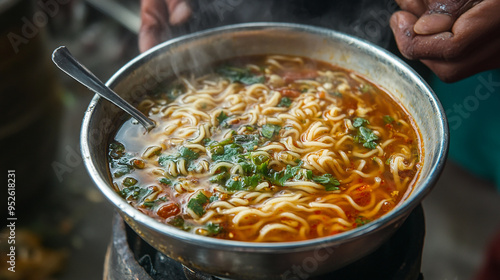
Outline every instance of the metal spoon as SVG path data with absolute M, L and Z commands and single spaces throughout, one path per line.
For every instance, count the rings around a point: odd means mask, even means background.
M 65 46 L 61 46 L 54 50 L 52 57 L 53 62 L 64 72 L 77 81 L 104 98 L 116 105 L 134 118 L 145 127 L 148 132 L 155 127 L 155 123 L 141 112 L 131 105 L 103 83 L 92 73 L 84 66 L 76 60 Z

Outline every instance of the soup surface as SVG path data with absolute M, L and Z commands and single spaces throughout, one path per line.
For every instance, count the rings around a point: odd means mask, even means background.
M 109 162 L 115 190 L 135 208 L 159 221 L 195 234 L 233 240 L 263 242 L 294 241 L 322 237 L 347 231 L 373 221 L 388 212 L 409 195 L 421 164 L 421 145 L 418 131 L 408 113 L 385 92 L 372 83 L 352 72 L 321 62 L 300 57 L 270 55 L 266 56 L 242 57 L 215 65 L 210 73 L 202 76 L 187 75 L 165 82 L 157 91 L 139 104 L 139 108 L 157 123 L 157 128 L 144 135 L 144 128 L 131 119 L 122 126 L 109 146 Z

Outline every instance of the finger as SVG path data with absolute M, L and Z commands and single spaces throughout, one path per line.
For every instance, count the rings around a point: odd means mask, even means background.
M 402 10 L 411 13 L 416 16 L 420 16 L 424 13 L 425 13 L 427 9 L 427 5 L 426 4 L 423 0 L 396 0 L 396 2 Z
M 139 33 L 139 48 L 141 52 L 143 52 L 156 45 L 168 39 L 169 29 L 167 21 L 167 8 L 164 2 L 155 0 L 141 0 L 141 27 Z
M 467 44 L 456 44 L 456 39 L 453 33 L 449 32 L 444 32 L 432 35 L 418 35 L 414 32 L 413 28 L 417 18 L 412 14 L 405 12 L 396 12 L 391 18 L 391 24 L 397 45 L 403 56 L 409 59 L 441 59 L 448 60 L 455 57 L 460 53 Z
M 455 20 L 451 15 L 447 14 L 442 14 L 436 13 L 438 14 L 426 14 L 419 18 L 415 24 L 414 29 L 415 33 L 422 35 L 434 34 L 451 30 L 451 26 L 452 27 Z
M 186 1 L 184 0 L 165 0 L 168 8 L 169 14 L 169 23 L 172 25 L 178 25 L 184 23 L 188 20 L 191 15 L 192 11 L 190 7 Z
M 434 0 L 430 0 L 428 4 L 427 10 L 418 20 L 415 24 L 414 31 L 418 34 L 423 35 L 427 35 L 450 31 L 456 19 L 475 5 L 479 0 L 473 0 L 445 1 L 445 4 L 442 1 L 434 2 Z
M 446 82 L 454 82 L 480 72 L 500 67 L 500 55 L 498 55 L 498 51 L 500 48 L 500 36 L 494 36 L 488 37 L 488 42 L 482 42 L 473 47 L 473 51 L 467 51 L 465 55 L 460 56 L 456 59 L 452 59 L 447 61 L 443 60 L 421 60 L 426 65 L 441 79 Z
M 500 36 L 500 17 L 497 16 L 500 11 L 500 1 L 489 0 L 476 5 L 476 6 L 460 16 L 454 24 L 450 32 L 446 32 L 430 35 L 416 35 L 412 27 L 415 17 L 407 14 L 399 14 L 395 21 L 399 22 L 390 26 L 395 26 L 395 38 L 402 53 L 407 57 L 413 59 L 440 59 L 448 61 L 459 59 L 469 56 L 471 52 L 476 52 L 486 44 L 491 44 L 492 41 Z M 411 36 L 401 36 L 403 34 L 409 35 Z M 495 52 L 491 52 L 490 56 Z

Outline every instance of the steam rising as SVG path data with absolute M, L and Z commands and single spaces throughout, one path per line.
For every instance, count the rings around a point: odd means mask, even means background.
M 254 0 L 250 1 L 240 0 L 194 0 L 190 2 L 194 10 L 193 17 L 186 25 L 172 29 L 172 34 L 176 36 L 206 29 L 230 24 L 250 22 L 285 22 L 306 24 L 328 28 L 362 38 L 372 42 L 387 49 L 392 39 L 392 33 L 389 27 L 389 20 L 392 13 L 398 9 L 396 2 L 392 0 L 383 0 L 379 1 L 369 0 L 342 1 L 328 0 Z

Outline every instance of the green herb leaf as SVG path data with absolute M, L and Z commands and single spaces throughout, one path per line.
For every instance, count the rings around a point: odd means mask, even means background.
M 113 176 L 116 178 L 122 177 L 122 176 L 130 173 L 131 169 L 130 167 L 125 165 L 126 166 L 121 166 L 115 169 L 113 173 Z
M 339 91 L 335 91 L 331 93 L 333 95 L 337 97 L 343 98 L 341 97 L 343 97 L 342 93 L 338 92 Z
M 210 223 L 207 224 L 207 229 L 209 233 L 210 236 L 213 236 L 218 234 L 222 232 L 223 231 L 223 227 L 219 224 L 215 224 L 210 222 Z
M 271 139 L 277 134 L 278 134 L 281 129 L 281 127 L 277 125 L 271 124 L 263 124 L 261 132 L 262 136 L 267 137 L 265 138 Z
M 158 161 L 159 165 L 165 167 L 169 161 L 177 162 L 181 159 L 187 160 L 188 164 L 193 160 L 199 158 L 199 154 L 183 146 L 179 148 L 179 154 L 173 155 L 164 155 L 159 157 Z
M 359 130 L 360 134 L 363 138 L 365 142 L 368 142 L 375 141 L 379 139 L 377 135 L 373 133 L 373 132 L 371 129 L 363 127 L 360 127 Z
M 362 216 L 358 216 L 357 218 L 356 216 L 355 223 L 357 227 L 359 227 L 368 223 L 372 221 L 371 220 L 367 218 Z
M 384 123 L 387 124 L 391 123 L 395 120 L 389 115 L 384 115 L 386 116 L 383 116 Z
M 236 176 L 229 178 L 226 182 L 225 186 L 227 190 L 231 191 L 248 190 L 253 188 L 257 186 L 262 180 L 262 175 L 256 174 L 249 176 Z
M 259 145 L 259 136 L 255 134 L 251 134 L 247 135 L 233 135 L 234 143 L 241 145 L 247 152 L 254 151 L 255 147 Z
M 168 223 L 174 227 L 183 228 L 185 222 L 183 218 L 179 216 L 175 216 L 175 217 L 169 220 Z
M 118 142 L 114 142 L 109 145 L 109 149 L 108 156 L 109 160 L 113 177 L 118 178 L 130 173 L 134 168 L 132 163 L 133 155 L 129 153 L 126 153 L 124 145 Z
M 170 179 L 166 178 L 161 178 L 158 180 L 161 184 L 168 185 L 172 185 L 172 181 Z
M 209 201 L 210 203 L 216 201 L 220 200 L 219 199 L 218 195 L 214 195 L 210 197 Z
M 328 191 L 332 191 L 340 189 L 338 187 L 340 184 L 341 183 L 330 174 L 323 174 L 325 175 L 317 176 L 313 176 L 312 179 L 313 181 L 322 185 L 325 186 L 325 190 Z
M 288 164 L 285 169 L 279 172 L 273 172 L 269 178 L 271 182 L 272 183 L 279 186 L 283 186 L 285 183 L 287 181 L 295 176 L 301 168 L 296 166 L 297 167 L 292 167 Z
M 227 172 L 221 172 L 223 173 L 216 174 L 212 176 L 209 178 L 209 182 L 214 183 L 224 184 L 227 179 L 228 179 L 230 174 Z
M 216 155 L 212 154 L 212 160 L 217 162 L 218 161 L 234 162 L 237 157 L 243 153 L 243 148 L 241 145 L 235 144 L 230 144 L 223 146 L 224 150 L 223 154 Z
M 180 152 L 180 156 L 186 159 L 187 160 L 194 160 L 198 158 L 199 156 L 199 154 L 193 151 L 188 148 L 184 147 L 181 147 L 179 151 Z
M 126 200 L 131 199 L 135 200 L 139 203 L 143 201 L 146 197 L 150 195 L 154 191 L 150 188 L 143 187 L 137 186 L 132 186 L 122 189 L 119 193 L 123 198 L 128 199 Z
M 265 77 L 262 75 L 258 76 L 252 73 L 249 69 L 245 69 L 234 67 L 229 66 L 225 66 L 217 69 L 216 72 L 221 75 L 227 78 L 232 82 L 237 82 L 249 85 L 257 83 L 262 83 L 265 81 Z
M 150 208 L 158 204 L 166 201 L 167 199 L 166 197 L 162 197 L 153 201 L 145 202 L 142 204 L 144 206 Z
M 375 149 L 377 145 L 376 143 L 372 142 L 367 142 L 363 144 L 364 147 L 370 149 Z
M 191 228 L 190 226 L 186 226 L 185 221 L 182 217 L 178 215 L 172 218 L 168 221 L 169 224 L 182 230 L 187 231 L 191 230 Z
M 217 117 L 218 122 L 220 126 L 224 126 L 224 122 L 228 119 L 228 117 L 224 112 L 223 110 Z
M 366 124 L 370 124 L 369 121 L 363 118 L 355 118 L 353 123 L 352 124 L 353 126 L 357 128 L 363 126 L 368 125 Z
M 312 171 L 307 169 L 301 168 L 297 174 L 294 178 L 297 180 L 307 180 L 312 181 L 313 179 L 313 175 Z
M 138 182 L 135 178 L 131 177 L 126 177 L 123 181 L 122 183 L 123 185 L 128 187 L 133 186 Z
M 209 145 L 213 144 L 218 142 L 209 138 L 204 138 L 202 141 L 205 146 L 211 146 Z
M 258 174 L 255 174 L 251 176 L 247 176 L 243 177 L 243 182 L 246 188 L 253 188 L 257 186 L 262 180 L 262 176 Z
M 358 135 L 354 136 L 354 141 L 357 143 L 362 143 L 364 147 L 371 149 L 375 149 L 377 145 L 374 141 L 378 140 L 380 138 L 376 135 L 375 135 L 371 129 L 362 126 L 360 127 L 359 128 Z
M 282 97 L 278 105 L 276 106 L 280 107 L 284 107 L 288 108 L 292 104 L 292 100 L 288 97 Z
M 120 143 L 115 141 L 116 142 L 112 142 L 109 146 L 109 154 L 112 158 L 117 159 L 123 156 L 125 152 L 125 148 L 123 144 Z
M 234 191 L 243 190 L 244 188 L 244 184 L 239 178 L 233 177 L 231 178 L 230 178 L 226 181 L 225 188 L 230 191 Z
M 195 197 L 190 199 L 187 205 L 188 208 L 192 210 L 195 214 L 201 217 L 205 213 L 204 206 L 205 204 L 209 202 L 209 199 L 205 196 L 203 192 L 197 192 L 199 193 Z

